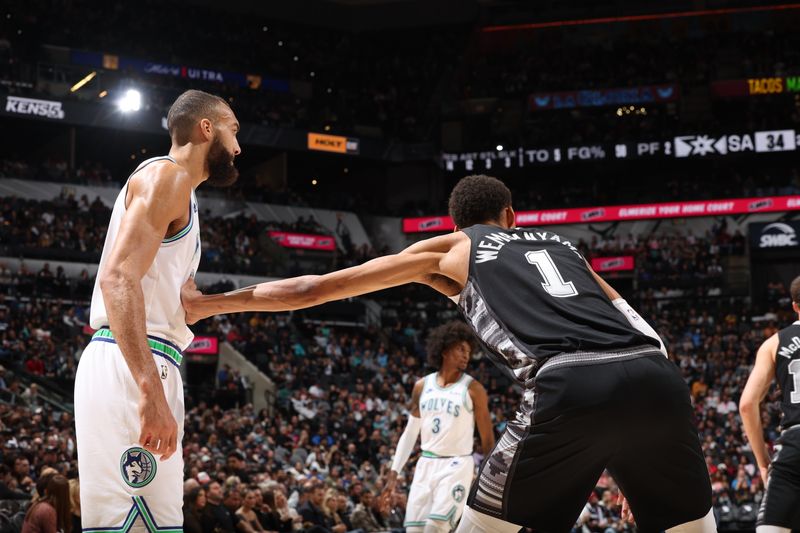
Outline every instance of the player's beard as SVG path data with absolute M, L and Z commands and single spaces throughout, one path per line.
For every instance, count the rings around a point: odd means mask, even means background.
M 233 184 L 237 181 L 239 174 L 238 170 L 234 164 L 234 154 L 226 150 L 219 137 L 215 137 L 211 144 L 207 157 L 207 163 L 209 171 L 208 184 L 215 187 L 227 187 Z

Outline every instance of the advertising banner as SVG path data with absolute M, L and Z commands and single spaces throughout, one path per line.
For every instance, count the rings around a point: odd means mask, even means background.
M 219 341 L 217 337 L 207 336 L 196 336 L 184 353 L 190 354 L 217 355 L 219 351 Z
M 731 80 L 720 80 L 711 83 L 711 91 L 713 95 L 723 98 L 745 98 L 753 96 L 759 96 L 800 92 L 800 76 L 775 76 L 773 77 L 752 78 Z
M 276 92 L 289 92 L 289 81 L 271 78 L 260 74 L 244 73 L 214 70 L 194 66 L 154 62 L 129 57 L 88 51 L 70 50 L 70 59 L 73 64 L 83 65 L 110 70 L 127 70 L 147 74 L 174 77 L 192 80 L 198 80 L 229 84 L 256 89 L 265 89 Z
M 521 211 L 516 213 L 516 224 L 521 227 L 588 223 L 704 216 L 719 216 L 766 212 L 800 211 L 800 196 L 778 196 L 772 197 L 727 199 L 699 201 L 660 203 L 531 211 Z M 403 218 L 403 231 L 407 233 L 452 231 L 455 227 L 450 216 Z
M 308 149 L 345 154 L 359 154 L 359 143 L 358 139 L 340 136 L 323 134 L 308 132 Z
M 800 234 L 800 221 L 780 221 L 771 223 L 758 223 L 750 224 L 748 228 L 750 236 L 752 250 L 795 249 L 800 248 L 800 240 L 797 239 Z
M 7 95 L 4 110 L 9 114 L 23 115 L 54 120 L 65 120 L 65 113 L 61 101 L 29 98 Z
M 267 235 L 283 247 L 312 250 L 329 251 L 334 251 L 336 248 L 335 238 L 331 236 L 315 235 L 294 233 L 278 231 L 269 231 Z
M 619 256 L 617 257 L 609 257 L 595 258 L 591 259 L 591 263 L 592 269 L 598 272 L 628 271 L 634 269 L 635 263 L 633 256 Z
M 558 92 L 544 92 L 531 94 L 529 98 L 529 108 L 534 111 L 554 109 L 571 109 L 585 107 L 595 107 L 620 105 L 660 103 L 676 100 L 679 94 L 678 86 L 674 84 L 659 85 L 587 90 L 564 91 Z

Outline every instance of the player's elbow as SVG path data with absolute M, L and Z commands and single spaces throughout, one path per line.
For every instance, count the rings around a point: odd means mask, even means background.
M 745 417 L 753 414 L 758 407 L 758 403 L 748 396 L 743 395 L 740 400 L 739 407 L 739 412 L 742 417 Z
M 257 300 L 265 300 L 269 302 L 278 301 L 282 303 L 287 309 L 299 309 L 312 306 L 320 302 L 321 294 L 322 290 L 319 281 L 319 276 L 301 276 L 293 279 L 277 282 L 277 284 L 267 283 L 261 285 L 256 288 L 253 293 L 253 297 Z
M 121 289 L 128 285 L 129 281 L 128 277 L 122 269 L 116 268 L 105 268 L 99 277 L 98 283 L 102 293 L 106 301 Z
M 307 307 L 312 306 L 320 301 L 321 297 L 321 289 L 319 281 L 319 276 L 302 276 L 297 278 L 292 288 L 291 295 L 292 304 L 297 307 Z

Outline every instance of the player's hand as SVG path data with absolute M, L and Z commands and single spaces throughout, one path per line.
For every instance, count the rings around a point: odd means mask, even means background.
M 385 480 L 384 484 L 384 488 L 379 498 L 381 500 L 390 500 L 393 495 L 396 485 L 398 473 L 392 470 L 390 470 Z
M 141 427 L 141 432 L 139 438 L 139 444 L 146 450 L 161 457 L 161 461 L 165 461 L 171 457 L 177 448 L 178 427 L 175 418 L 170 410 L 163 392 L 163 388 L 149 393 L 142 393 L 139 403 L 139 412 Z M 161 384 L 157 382 L 156 386 L 160 388 Z
M 195 323 L 205 317 L 197 313 L 195 303 L 203 294 L 198 290 L 193 277 L 190 277 L 184 284 L 181 289 L 181 302 L 184 308 L 186 315 L 186 324 L 190 325 Z
M 763 482 L 765 487 L 766 487 L 768 480 L 768 467 L 759 467 L 759 471 Z
M 633 524 L 635 521 L 628 502 L 626 498 L 620 490 L 617 501 L 617 505 L 621 505 L 620 516 L 623 523 L 629 523 Z

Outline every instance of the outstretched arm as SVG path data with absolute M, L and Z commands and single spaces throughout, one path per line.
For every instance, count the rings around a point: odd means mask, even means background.
M 182 291 L 182 300 L 187 312 L 187 324 L 213 315 L 238 312 L 259 311 L 281 312 L 305 308 L 336 300 L 352 297 L 412 282 L 426 283 L 438 290 L 452 290 L 451 285 L 442 282 L 442 278 L 448 278 L 447 255 L 465 236 L 457 234 L 449 234 L 419 242 L 396 254 L 377 258 L 360 265 L 319 276 L 310 275 L 263 283 L 231 292 L 214 295 L 201 295 L 191 279 Z
M 755 363 L 741 396 L 739 408 L 745 431 L 760 470 L 763 481 L 767 483 L 767 472 L 770 460 L 763 434 L 760 405 L 766 395 L 775 376 L 775 358 L 779 340 L 777 333 L 764 342 L 758 350 Z

